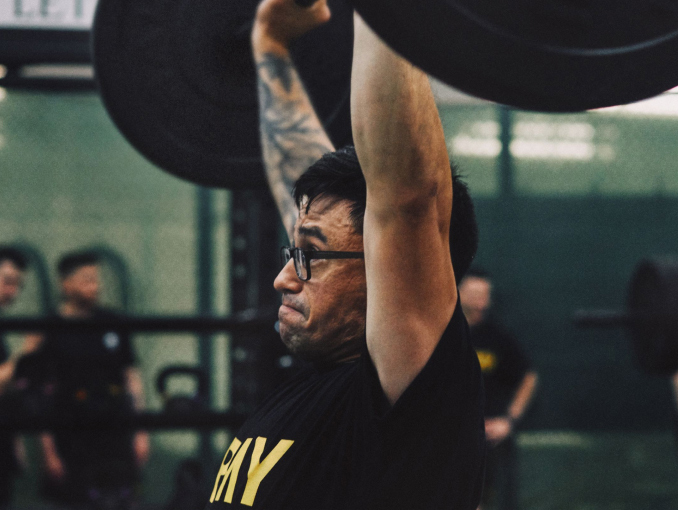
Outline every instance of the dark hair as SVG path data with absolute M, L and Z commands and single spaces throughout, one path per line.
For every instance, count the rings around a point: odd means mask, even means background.
M 79 251 L 65 254 L 60 259 L 57 265 L 57 272 L 60 278 L 66 278 L 82 267 L 86 266 L 97 265 L 100 261 L 99 255 L 91 251 Z
M 28 258 L 23 252 L 16 248 L 9 246 L 0 246 L 0 263 L 7 261 L 9 261 L 17 267 L 21 271 L 25 271 L 28 266 Z
M 303 199 L 307 199 L 305 206 L 307 213 L 313 201 L 322 196 L 329 196 L 348 201 L 351 203 L 350 217 L 355 231 L 362 235 L 363 231 L 363 223 L 366 201 L 366 183 L 355 150 L 353 146 L 347 146 L 334 152 L 326 153 L 305 172 L 299 178 L 295 184 L 293 193 L 297 207 L 301 208 Z
M 351 205 L 350 217 L 356 232 L 363 235 L 363 222 L 366 203 L 366 185 L 354 146 L 347 146 L 334 152 L 325 154 L 304 173 L 297 181 L 293 192 L 296 204 L 299 209 L 305 199 L 304 206 L 307 212 L 313 201 L 323 195 L 349 201 Z M 453 177 L 453 192 L 454 196 L 450 226 L 450 245 L 452 261 L 457 282 L 459 282 L 473 261 L 478 246 L 478 231 L 473 203 L 466 185 L 458 174 L 455 167 L 451 165 Z

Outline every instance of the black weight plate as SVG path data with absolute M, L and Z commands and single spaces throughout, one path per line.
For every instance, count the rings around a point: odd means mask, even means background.
M 640 368 L 651 374 L 668 375 L 678 371 L 678 261 L 670 259 L 652 259 L 641 262 L 636 268 L 629 287 L 628 304 L 629 315 L 635 319 L 628 325 L 637 362 Z
M 266 186 L 260 151 L 256 79 L 250 47 L 250 33 L 258 0 L 99 0 L 93 30 L 93 58 L 101 95 L 109 114 L 121 132 L 136 149 L 161 168 L 177 176 L 202 185 L 231 188 L 254 188 Z M 293 57 L 315 107 L 333 142 L 338 146 L 349 143 L 351 138 L 349 98 L 352 51 L 352 10 L 341 0 L 330 0 L 333 16 L 331 22 L 300 39 L 292 49 Z
M 508 2 L 493 0 L 353 0 L 355 7 L 372 28 L 394 49 L 432 75 L 472 95 L 521 108 L 549 112 L 572 112 L 632 102 L 653 96 L 678 85 L 678 2 L 670 0 L 515 0 Z

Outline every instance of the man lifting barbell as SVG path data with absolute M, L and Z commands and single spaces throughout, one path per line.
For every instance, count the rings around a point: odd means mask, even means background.
M 293 351 L 311 361 L 311 366 L 265 402 L 237 433 L 219 469 L 210 498 L 211 505 L 223 504 L 261 508 L 476 508 L 482 484 L 484 444 L 481 378 L 477 358 L 469 343 L 466 323 L 458 303 L 455 278 L 448 240 L 453 190 L 445 140 L 426 75 L 393 53 L 356 17 L 351 104 L 355 147 L 323 155 L 297 182 L 294 199 L 299 213 L 284 216 L 288 231 L 294 219 L 294 248 L 283 248 L 284 266 L 274 284 L 284 297 L 279 313 L 281 338 Z M 288 48 L 291 40 L 326 21 L 330 14 L 324 0 L 305 10 L 288 0 L 265 0 L 258 8 L 252 38 L 262 100 L 262 139 L 267 166 L 318 158 L 331 147 L 315 117 L 291 65 Z M 284 180 L 271 180 L 275 196 L 290 205 Z M 290 113 L 285 104 L 301 115 L 291 125 L 274 115 Z M 319 143 L 298 148 L 298 135 L 306 144 L 310 132 Z M 270 131 L 278 119 L 286 133 Z

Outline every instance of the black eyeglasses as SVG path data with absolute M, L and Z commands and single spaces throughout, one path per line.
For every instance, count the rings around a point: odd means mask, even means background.
M 288 263 L 290 259 L 294 259 L 294 265 L 296 273 L 299 279 L 303 281 L 308 281 L 311 277 L 310 261 L 313 259 L 364 259 L 364 252 L 334 251 L 323 251 L 303 250 L 299 248 L 292 248 L 283 246 L 280 251 L 281 263 L 283 267 Z

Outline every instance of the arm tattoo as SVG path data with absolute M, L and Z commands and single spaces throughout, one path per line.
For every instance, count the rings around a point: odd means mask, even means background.
M 325 153 L 334 149 L 321 123 L 316 115 L 290 58 L 265 52 L 257 62 L 257 70 L 260 113 L 260 127 L 264 164 L 272 192 L 281 214 L 287 230 L 290 234 L 297 216 L 297 211 L 292 196 L 293 185 L 305 170 Z

